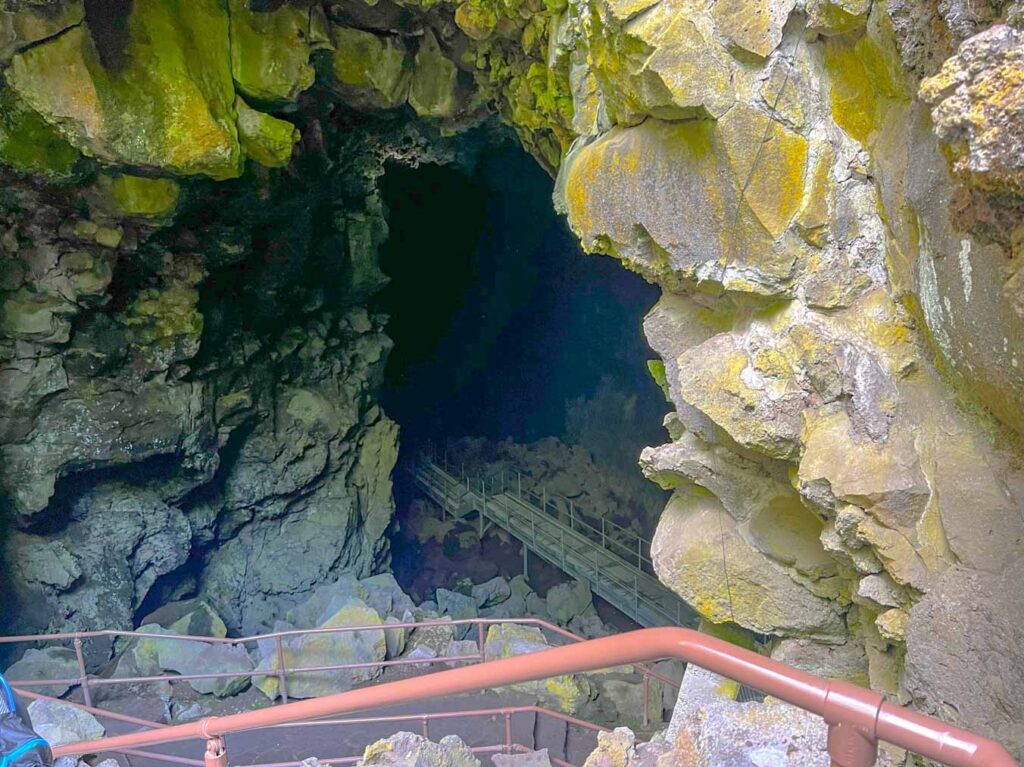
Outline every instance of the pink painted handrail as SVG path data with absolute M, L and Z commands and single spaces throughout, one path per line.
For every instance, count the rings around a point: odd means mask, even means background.
M 511 623 L 533 626 L 574 642 L 583 642 L 583 638 L 549 621 L 531 617 L 481 618 L 471 618 L 347 626 L 335 626 L 288 630 L 242 637 L 221 637 L 114 630 L 81 631 L 39 635 L 0 636 L 0 644 L 72 641 L 75 649 L 79 676 L 71 679 L 44 679 L 14 680 L 20 688 L 81 685 L 86 705 L 92 705 L 92 688 L 97 686 L 208 679 L 228 679 L 261 676 L 278 676 L 283 703 L 288 703 L 287 679 L 296 674 L 368 668 L 382 669 L 398 666 L 447 664 L 485 660 L 486 629 L 493 625 Z M 181 674 L 165 674 L 134 677 L 96 678 L 87 673 L 83 651 L 83 640 L 100 637 L 199 642 L 234 646 L 273 640 L 276 648 L 276 666 L 262 674 L 258 670 Z M 283 639 L 318 634 L 332 634 L 436 627 L 454 627 L 468 625 L 477 628 L 478 652 L 474 655 L 442 656 L 431 658 L 410 658 L 314 666 L 286 667 Z M 650 680 L 654 679 L 669 687 L 680 688 L 678 683 L 642 664 L 633 666 L 643 677 L 643 724 L 648 727 Z
M 651 628 L 447 671 L 260 710 L 204 719 L 191 723 L 54 748 L 55 757 L 120 750 L 200 738 L 207 739 L 206 764 L 210 767 L 227 767 L 223 736 L 244 731 L 371 709 L 382 706 L 425 700 L 569 674 L 652 661 L 668 657 L 683 660 L 732 679 L 823 717 L 828 725 L 828 749 L 834 767 L 868 767 L 875 764 L 879 739 L 953 767 L 1021 767 L 1004 748 L 995 742 L 927 716 L 885 702 L 882 695 L 839 680 L 825 680 L 692 630 L 679 628 Z

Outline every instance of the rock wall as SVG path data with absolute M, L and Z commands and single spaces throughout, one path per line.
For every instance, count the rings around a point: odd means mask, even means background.
M 587 250 L 614 256 L 664 289 L 644 328 L 663 364 L 652 368 L 673 403 L 668 444 L 644 451 L 647 475 L 673 491 L 653 552 L 663 578 L 713 622 L 733 622 L 778 638 L 776 655 L 798 665 L 843 674 L 1020 746 L 1022 592 L 1004 585 L 1022 552 L 1020 302 L 1021 45 L 1017 4 L 859 0 L 545 0 L 351 0 L 329 4 L 143 0 L 108 15 L 75 2 L 11 3 L 0 18 L 5 87 L 0 104 L 0 161 L 31 178 L 15 190 L 4 238 L 4 373 L 16 404 L 6 409 L 4 477 L 20 536 L 73 534 L 69 520 L 111 516 L 124 492 L 96 482 L 89 502 L 64 488 L 74 472 L 137 463 L 147 510 L 126 537 L 219 544 L 195 571 L 199 583 L 238 626 L 260 621 L 264 595 L 286 596 L 309 587 L 295 553 L 323 572 L 370 562 L 384 519 L 394 431 L 368 397 L 383 342 L 378 321 L 357 309 L 377 281 L 371 245 L 382 230 L 364 172 L 345 173 L 345 161 L 380 154 L 380 130 L 361 131 L 351 115 L 388 114 L 451 136 L 495 110 L 557 179 L 556 202 Z M 302 156 L 320 157 L 347 193 L 327 249 L 274 250 L 273 228 L 247 225 L 252 240 L 234 241 L 217 213 L 230 199 L 263 213 L 276 204 L 275 185 L 310 177 Z M 17 572 L 35 573 L 31 587 L 48 595 L 77 587 L 102 565 L 85 563 L 64 547 L 18 544 L 14 552 L 40 552 Z M 180 546 L 140 546 L 101 583 L 139 585 L 182 567 Z M 344 251 L 343 290 L 298 289 L 297 263 L 333 264 Z M 267 540 L 291 523 L 308 531 L 302 548 L 270 558 Z M 227 316 L 234 292 L 259 284 L 250 328 Z M 188 225 L 149 231 L 183 196 L 200 202 Z M 261 328 L 260 317 L 284 297 L 290 330 Z M 229 359 L 241 360 L 262 385 L 231 377 Z M 324 547 L 323 526 L 354 545 Z M 285 205 L 278 228 L 303 220 Z M 991 635 L 1003 620 L 1012 642 Z M 396 140 L 391 155 L 418 152 Z
M 823 2 L 620 3 L 598 0 L 570 12 L 572 33 L 559 41 L 575 78 L 576 137 L 561 166 L 556 201 L 588 250 L 614 256 L 662 286 L 665 294 L 646 320 L 647 338 L 664 362 L 664 382 L 676 409 L 666 423 L 673 442 L 643 451 L 643 471 L 674 494 L 659 524 L 654 556 L 661 577 L 713 622 L 731 621 L 778 638 L 776 656 L 819 672 L 839 673 L 1022 747 L 1019 652 L 989 650 L 989 623 L 1024 616 L 1024 599 L 995 583 L 1020 556 L 1024 533 L 1019 458 L 1019 309 L 1015 309 L 1015 233 L 1019 228 L 1019 98 L 1019 33 L 1002 24 L 963 40 L 1000 16 L 998 8 L 983 22 L 970 10 L 924 4 Z

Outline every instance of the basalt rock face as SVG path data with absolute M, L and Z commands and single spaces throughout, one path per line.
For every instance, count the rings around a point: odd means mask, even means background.
M 203 592 L 236 627 L 258 626 L 275 598 L 292 602 L 333 571 L 371 568 L 390 507 L 387 475 L 394 458 L 394 429 L 373 403 L 372 391 L 387 344 L 365 303 L 380 280 L 372 249 L 385 230 L 371 182 L 383 156 L 417 159 L 426 150 L 411 125 L 452 136 L 495 110 L 557 179 L 555 201 L 587 250 L 612 256 L 664 288 L 644 327 L 660 362 L 651 365 L 671 404 L 670 443 L 644 451 L 643 471 L 673 494 L 655 540 L 654 557 L 663 579 L 713 622 L 733 622 L 779 638 L 776 655 L 819 672 L 834 671 L 1019 745 L 1020 644 L 951 642 L 939 625 L 957 614 L 974 630 L 1024 621 L 1021 591 L 1001 584 L 1024 547 L 1020 455 L 1024 386 L 1019 260 L 1021 205 L 1021 44 L 1018 6 L 1004 3 L 806 1 L 398 0 L 263 4 L 139 0 L 108 15 L 74 2 L 8 3 L 0 18 L 0 159 L 8 168 L 3 239 L 3 477 L 15 533 L 7 537 L 8 557 L 28 557 L 15 579 L 25 604 L 57 607 L 52 626 L 88 623 L 84 583 L 101 584 L 136 610 L 149 593 Z M 142 542 L 116 567 L 74 544 L 93 512 Z M 1003 684 L 984 685 L 953 672 L 967 655 L 997 646 L 1009 655 Z M 146 514 L 113 514 L 127 496 Z
M 576 125 L 578 136 L 560 167 L 556 201 L 588 250 L 612 255 L 665 288 L 644 326 L 651 346 L 664 361 L 662 381 L 675 410 L 666 422 L 672 443 L 646 449 L 640 463 L 651 478 L 674 492 L 653 545 L 659 575 L 714 622 L 732 621 L 781 638 L 778 657 L 814 670 L 840 673 L 951 719 L 993 732 L 1021 749 L 1017 695 L 950 672 L 979 644 L 954 645 L 939 628 L 952 614 L 995 621 L 1024 615 L 1024 599 L 996 586 L 997 575 L 1020 557 L 1024 534 L 1019 457 L 1020 370 L 1015 265 L 1020 214 L 1020 34 L 1008 26 L 964 21 L 952 7 L 921 4 L 808 2 L 801 11 L 786 3 L 659 3 L 628 7 L 597 0 L 582 10 L 583 30 L 568 42 L 595 121 Z M 1013 661 L 1006 666 L 1009 688 L 1024 689 L 1024 677 Z M 971 578 L 971 597 L 951 585 Z M 672 24 L 692 31 L 672 36 Z M 687 68 L 699 58 L 700 77 Z M 624 109 L 623 89 L 635 97 Z

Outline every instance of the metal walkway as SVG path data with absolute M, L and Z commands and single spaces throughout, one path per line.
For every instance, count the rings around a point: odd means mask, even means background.
M 591 517 L 577 508 L 571 500 L 523 489 L 521 475 L 503 472 L 483 477 L 470 477 L 464 471 L 454 474 L 430 458 L 423 457 L 409 470 L 417 488 L 442 508 L 444 514 L 463 517 L 472 512 L 478 512 L 482 535 L 490 522 L 523 543 L 525 569 L 527 553 L 531 552 L 575 578 L 588 582 L 593 592 L 645 627 L 672 626 L 695 627 L 699 619 L 694 610 L 656 578 L 650 556 L 650 542 L 631 531 L 603 518 Z

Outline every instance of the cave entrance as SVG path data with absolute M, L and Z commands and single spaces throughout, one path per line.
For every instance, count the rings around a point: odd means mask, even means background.
M 660 442 L 665 397 L 648 373 L 646 362 L 651 355 L 642 333 L 642 318 L 659 296 L 657 289 L 609 258 L 586 256 L 551 203 L 552 179 L 512 141 L 486 145 L 472 163 L 388 167 L 379 185 L 388 216 L 389 235 L 380 252 L 380 264 L 391 281 L 378 297 L 378 309 L 390 317 L 386 330 L 393 342 L 380 399 L 385 412 L 400 424 L 401 466 L 432 444 L 481 467 L 497 462 L 524 472 L 535 484 L 565 496 L 649 537 L 666 498 L 640 474 L 636 460 L 643 446 Z M 424 509 L 402 470 L 396 472 L 397 529 L 392 541 L 392 567 L 414 598 L 427 599 L 434 588 L 455 589 L 463 578 L 477 583 L 500 574 L 508 579 L 523 571 L 520 544 L 500 534 L 477 537 L 474 515 L 440 528 L 423 516 L 438 512 Z M 568 576 L 532 557 L 529 581 L 541 595 Z M 600 610 L 605 620 L 617 620 L 608 610 Z

